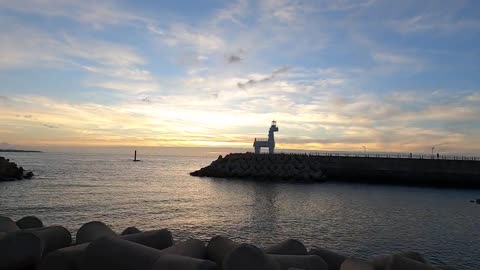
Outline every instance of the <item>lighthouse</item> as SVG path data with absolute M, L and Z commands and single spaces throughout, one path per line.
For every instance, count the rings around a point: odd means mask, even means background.
M 274 152 L 275 146 L 275 142 L 274 133 L 279 131 L 275 120 L 273 120 L 270 127 L 268 135 L 268 139 L 262 138 L 255 138 L 253 145 L 256 154 L 260 154 L 261 152 L 261 148 L 264 147 L 268 147 L 269 149 L 269 154 L 273 154 Z

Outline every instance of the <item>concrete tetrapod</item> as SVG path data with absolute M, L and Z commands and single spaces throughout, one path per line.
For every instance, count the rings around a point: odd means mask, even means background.
M 173 245 L 173 237 L 170 231 L 166 229 L 161 229 L 159 230 L 155 230 L 120 236 L 121 239 L 126 240 L 147 246 L 152 248 L 161 250 L 169 247 Z
M 387 255 L 375 257 L 372 261 L 373 267 L 374 265 L 375 270 L 383 270 L 385 269 L 387 264 L 391 259 L 392 256 L 399 256 L 403 257 L 422 263 L 427 263 L 426 261 L 420 253 L 411 251 L 407 251 L 409 252 L 404 252 L 391 255 Z
M 40 228 L 44 226 L 42 221 L 38 218 L 34 216 L 26 216 L 16 221 L 16 225 L 21 229 L 25 229 Z
M 125 235 L 137 233 L 138 233 L 142 232 L 137 228 L 133 226 L 129 227 L 126 228 L 126 229 L 122 231 L 121 235 Z
M 420 262 L 401 256 L 397 255 L 394 255 L 390 257 L 389 261 L 388 261 L 385 269 L 388 270 L 402 270 L 406 269 L 411 270 L 434 270 L 438 269 L 430 265 Z
M 199 259 L 206 259 L 207 257 L 207 252 L 206 248 L 204 244 L 201 240 L 195 239 L 189 239 L 189 240 L 182 242 L 176 244 L 170 247 L 163 249 L 162 248 L 162 252 L 169 254 L 173 254 L 183 256 Z
M 0 216 L 0 232 L 15 232 L 20 230 L 20 229 L 17 225 L 11 218 L 3 216 Z
M 340 270 L 374 270 L 374 267 L 367 261 L 359 259 L 351 258 L 347 258 L 342 264 L 340 268 Z
M 90 243 L 86 243 L 77 245 L 64 248 L 51 252 L 44 258 L 37 269 L 40 270 L 78 270 L 81 262 L 83 258 L 83 254 Z
M 0 237 L 0 258 L 0 269 L 5 270 L 27 269 L 29 267 L 33 267 L 40 261 L 43 250 L 43 245 L 41 240 L 33 234 L 21 232 L 12 232 L 7 234 L 3 234 Z
M 98 221 L 91 221 L 81 226 L 77 232 L 76 237 L 76 242 L 77 244 L 81 244 L 91 242 L 101 237 L 108 236 L 112 237 L 117 235 L 112 229 L 102 222 Z
M 247 244 L 240 244 L 226 255 L 222 263 L 221 269 L 226 270 L 242 270 L 246 269 L 253 270 L 278 270 L 282 269 L 278 263 L 270 258 L 270 256 L 276 256 L 274 255 L 267 255 L 259 248 L 253 245 Z M 289 256 L 287 255 L 277 255 L 280 256 Z
M 275 245 L 269 247 L 265 249 L 265 252 L 269 254 L 273 254 L 294 255 L 307 255 L 307 250 L 303 243 L 297 240 L 292 239 L 288 239 L 286 240 L 281 242 Z
M 342 263 L 346 260 L 346 256 L 341 255 L 326 249 L 317 247 L 315 247 L 309 251 L 309 254 L 313 255 L 317 255 L 319 256 L 327 263 L 329 270 L 339 270 L 341 266 Z
M 90 243 L 85 243 L 79 245 L 63 248 L 50 253 L 44 259 L 40 265 L 38 270 L 78 270 L 85 251 L 89 244 Z M 119 237 L 122 239 L 141 244 L 145 246 L 157 249 L 163 249 L 169 247 L 173 244 L 173 238 L 171 232 L 166 229 L 159 229 L 161 230 L 156 230 L 121 236 Z
M 308 270 L 329 270 L 328 266 L 325 262 L 320 256 L 314 255 L 283 255 L 269 254 L 268 257 L 278 263 L 282 267 L 279 269 L 298 268 Z
M 280 266 L 275 262 L 268 258 L 262 250 L 252 245 L 244 244 L 239 244 L 225 237 L 219 236 L 214 236 L 209 242 L 207 246 L 207 256 L 209 260 L 214 261 L 219 269 L 230 270 L 237 269 L 262 270 L 279 269 Z
M 106 269 L 125 270 L 138 270 L 136 269 L 149 270 L 159 269 L 205 270 L 216 269 L 215 263 L 209 261 L 175 255 L 166 254 L 160 250 L 155 249 L 139 244 L 117 238 L 107 237 L 103 237 L 90 244 L 85 252 L 83 260 L 80 267 L 81 270 L 102 270 Z
M 43 248 L 43 252 L 42 257 L 52 251 L 66 247 L 70 246 L 72 244 L 72 240 L 71 233 L 65 228 L 61 226 L 49 226 L 51 227 L 46 227 L 31 229 L 24 230 L 22 232 L 31 233 L 37 236 L 42 242 Z

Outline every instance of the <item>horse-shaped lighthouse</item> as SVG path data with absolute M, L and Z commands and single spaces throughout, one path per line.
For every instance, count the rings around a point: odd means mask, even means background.
M 261 153 L 261 148 L 264 147 L 268 147 L 269 149 L 269 154 L 273 154 L 274 153 L 275 145 L 274 132 L 278 132 L 279 130 L 276 124 L 276 122 L 274 119 L 269 130 L 268 139 L 265 139 L 255 138 L 253 146 L 254 146 L 255 151 L 256 155 Z

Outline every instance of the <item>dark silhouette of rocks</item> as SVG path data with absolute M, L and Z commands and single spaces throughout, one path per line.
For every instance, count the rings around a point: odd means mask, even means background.
M 18 167 L 14 162 L 10 162 L 10 160 L 3 157 L 0 157 L 0 182 L 3 181 L 12 181 L 32 178 L 35 175 L 31 172 L 27 172 L 22 168 L 24 167 Z
M 263 249 L 249 243 L 239 243 L 222 236 L 214 236 L 207 244 L 197 239 L 192 239 L 174 244 L 171 232 L 166 229 L 155 230 L 124 235 L 118 235 L 105 224 L 98 221 L 89 222 L 83 225 L 77 234 L 81 236 L 82 240 L 72 244 L 71 232 L 60 226 L 52 226 L 22 229 L 17 224 L 25 224 L 29 227 L 43 224 L 40 219 L 33 217 L 25 217 L 16 222 L 7 217 L 0 216 L 0 269 L 45 270 L 80 270 L 111 269 L 134 270 L 138 269 L 155 270 L 160 269 L 183 270 L 197 269 L 214 270 L 243 270 L 247 269 L 272 270 L 296 269 L 311 270 L 398 270 L 410 269 L 417 270 L 454 269 L 448 266 L 433 266 L 419 253 L 411 251 L 372 258 L 371 260 L 362 260 L 342 255 L 321 247 L 314 247 L 308 252 L 304 244 L 298 240 L 289 239 Z
M 243 153 L 233 153 L 217 159 L 207 166 L 191 173 L 192 176 L 206 177 L 235 178 L 249 179 L 262 181 L 311 182 L 309 183 L 332 181 L 378 184 L 443 187 L 466 188 L 480 188 L 480 161 L 472 160 L 415 159 L 411 158 L 363 157 L 296 154 L 265 154 Z
M 224 157 L 220 156 L 210 165 L 199 170 L 191 173 L 192 176 L 234 178 L 248 178 L 267 181 L 284 181 L 307 182 L 319 182 L 326 181 L 321 169 L 320 164 L 312 162 L 299 155 L 274 154 L 270 155 L 245 153 L 247 154 L 229 154 Z

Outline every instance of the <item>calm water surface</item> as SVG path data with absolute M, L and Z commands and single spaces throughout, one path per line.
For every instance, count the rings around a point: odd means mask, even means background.
M 0 153 L 38 175 L 32 180 L 0 183 L 0 214 L 17 219 L 26 215 L 38 215 L 47 225 L 60 224 L 74 232 L 84 223 L 94 220 L 103 221 L 119 232 L 130 225 L 143 229 L 170 228 L 176 240 L 194 237 L 206 240 L 215 235 L 222 234 L 239 241 L 265 246 L 289 238 L 299 239 L 309 246 L 317 245 L 352 256 L 367 258 L 376 255 L 408 250 L 418 251 L 437 264 L 449 264 L 459 269 L 480 270 L 480 205 L 468 202 L 474 198 L 480 198 L 480 191 L 454 190 L 345 184 L 310 184 L 258 183 L 247 181 L 190 177 L 188 173 L 209 164 L 213 158 L 158 156 L 144 156 L 142 162 L 130 162 L 130 156 L 89 154 L 31 153 Z

